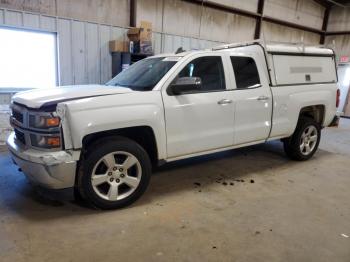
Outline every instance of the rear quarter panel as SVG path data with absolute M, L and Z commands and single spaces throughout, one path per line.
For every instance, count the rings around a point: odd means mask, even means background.
M 336 113 L 336 97 L 337 83 L 330 83 L 328 84 L 319 84 L 297 85 L 275 86 L 271 87 L 273 95 L 273 107 L 272 128 L 270 138 L 279 137 L 288 137 L 293 133 L 296 127 L 301 109 L 308 106 L 317 105 L 323 105 L 325 109 L 324 120 L 323 118 L 322 126 L 328 126 Z

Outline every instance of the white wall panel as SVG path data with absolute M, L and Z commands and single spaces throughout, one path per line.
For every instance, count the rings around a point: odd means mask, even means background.
M 206 49 L 207 43 L 206 45 L 206 40 L 199 40 L 199 49 Z
M 128 31 L 124 28 L 115 27 L 111 27 L 111 40 L 115 40 L 122 41 L 128 40 L 127 39 L 126 33 Z
M 86 55 L 86 60 L 87 74 L 88 78 L 87 83 L 92 84 L 100 83 L 100 58 L 99 43 L 100 45 L 99 37 L 98 24 L 88 23 L 86 25 L 86 48 L 87 46 Z
M 333 36 L 327 36 L 325 40 L 326 45 L 334 49 L 338 57 L 343 56 L 350 56 L 350 35 L 335 35 Z
M 62 19 L 58 19 L 58 25 L 59 49 L 60 72 L 60 84 L 62 85 L 66 85 L 73 84 L 74 82 L 73 72 L 72 59 L 72 50 L 71 27 L 71 20 Z
M 67 17 L 82 21 L 88 21 L 103 24 L 118 26 L 127 26 L 129 21 L 129 0 L 56 0 L 57 10 L 57 15 L 60 17 Z
M 156 55 L 157 54 L 161 53 L 162 43 L 162 35 L 159 33 L 153 33 L 152 36 L 152 43 L 153 51 Z
M 6 10 L 5 13 L 5 24 L 13 26 L 21 26 L 23 25 L 22 16 L 22 12 L 21 12 Z
M 111 55 L 109 51 L 109 40 L 111 39 L 110 26 L 108 26 L 100 25 L 100 45 L 101 65 L 101 83 L 105 83 L 106 82 L 110 79 L 112 75 L 111 63 Z
M 45 14 L 50 15 L 55 15 L 56 9 L 56 0 L 1 0 L 0 3 L 0 7 L 3 8 L 12 9 L 16 10 L 33 12 Z M 57 0 L 57 2 L 59 1 L 63 1 L 61 0 Z
M 44 30 L 52 31 L 56 31 L 56 23 L 57 19 L 54 17 L 45 16 L 41 16 L 40 19 L 40 28 Z
M 328 25 L 328 31 L 349 31 L 350 29 L 350 9 L 348 8 L 335 7 L 337 6 L 333 7 L 331 13 L 330 11 L 330 15 Z
M 39 28 L 40 26 L 40 16 L 36 14 L 24 13 L 23 16 L 23 25 L 24 27 L 33 28 Z
M 291 22 L 315 28 L 321 29 L 323 21 L 324 7 L 318 4 L 314 1 L 308 0 L 265 0 L 264 15 L 270 16 Z
M 212 0 L 212 2 L 213 2 L 230 7 L 232 7 L 250 11 L 252 12 L 256 12 L 257 10 L 258 0 L 244 0 L 246 1 L 238 0 Z
M 174 36 L 173 39 L 173 45 L 172 45 L 173 47 L 172 52 L 178 51 L 176 50 L 181 47 L 182 47 L 182 37 L 180 36 Z
M 164 35 L 163 36 L 163 48 L 162 52 L 166 53 L 170 53 L 173 52 L 173 35 L 170 35 L 166 34 Z
M 320 36 L 317 34 L 308 32 L 301 30 L 286 27 L 266 22 L 263 22 L 262 27 L 262 34 L 261 38 L 266 40 L 267 41 L 291 42 L 296 43 L 304 42 L 306 44 L 312 44 L 317 45 L 319 44 Z
M 237 15 L 225 12 L 206 8 L 204 10 L 201 25 L 201 32 L 200 34 L 201 38 L 215 41 L 230 42 L 235 42 L 253 40 L 254 36 L 255 24 L 256 23 L 255 19 L 250 18 Z
M 161 32 L 162 30 L 162 18 L 163 2 L 167 2 L 163 0 L 138 0 L 137 3 L 137 25 L 139 25 L 141 21 L 146 20 L 144 21 L 149 21 L 153 24 L 152 25 L 154 31 Z
M 184 50 L 189 51 L 191 49 L 190 38 L 186 37 L 182 37 L 182 46 Z
M 0 24 L 4 24 L 5 23 L 4 20 L 4 10 L 1 10 L 0 8 Z
M 199 29 L 201 13 L 201 8 L 198 7 L 198 5 L 188 3 L 176 0 L 169 0 L 163 2 L 165 3 L 164 10 L 164 20 L 163 27 L 164 25 L 163 31 L 166 33 L 185 36 L 195 37 L 199 37 Z
M 85 54 L 85 23 L 76 21 L 72 21 L 71 23 L 72 35 L 72 58 L 74 77 L 74 84 L 83 84 L 87 82 L 86 72 L 85 65 L 86 67 Z
M 190 41 L 190 46 L 191 50 L 199 50 L 199 40 L 194 38 L 191 38 Z

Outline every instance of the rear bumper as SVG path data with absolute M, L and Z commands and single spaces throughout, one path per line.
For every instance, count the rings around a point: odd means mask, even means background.
M 14 133 L 12 133 L 7 140 L 7 146 L 15 163 L 19 166 L 28 179 L 34 184 L 47 189 L 56 190 L 71 188 L 73 188 L 75 183 L 76 167 L 79 156 L 79 152 L 60 151 L 52 152 L 48 152 L 30 149 L 25 149 L 16 144 Z

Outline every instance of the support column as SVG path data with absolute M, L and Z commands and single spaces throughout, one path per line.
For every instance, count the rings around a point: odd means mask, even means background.
M 258 39 L 260 38 L 262 22 L 263 16 L 264 4 L 265 0 L 259 0 L 258 2 L 257 13 L 261 16 L 257 18 L 256 19 L 256 25 L 255 30 L 254 39 Z
M 129 26 L 132 27 L 136 27 L 136 5 L 137 0 L 130 0 L 130 15 Z

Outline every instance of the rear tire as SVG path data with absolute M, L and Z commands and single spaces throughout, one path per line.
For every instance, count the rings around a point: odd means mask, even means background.
M 129 205 L 136 201 L 145 191 L 149 183 L 151 175 L 151 162 L 145 150 L 137 143 L 129 139 L 122 137 L 110 137 L 97 142 L 90 146 L 85 154 L 79 169 L 78 180 L 78 189 L 83 198 L 89 203 L 98 208 L 103 209 L 118 209 Z
M 288 138 L 283 141 L 284 145 L 284 149 L 287 156 L 294 160 L 300 161 L 304 161 L 310 159 L 314 154 L 318 148 L 321 136 L 321 127 L 316 121 L 311 118 L 305 117 L 301 117 L 298 122 L 297 126 L 292 136 Z

